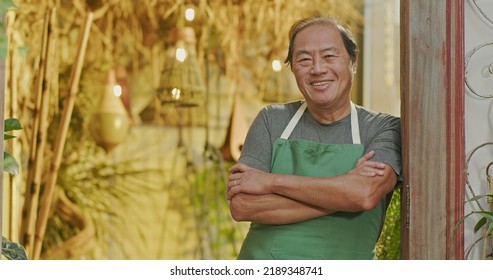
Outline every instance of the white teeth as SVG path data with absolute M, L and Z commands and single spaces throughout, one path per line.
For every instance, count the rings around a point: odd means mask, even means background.
M 316 86 L 320 86 L 323 85 L 330 83 L 326 81 L 322 82 L 318 82 L 312 83 L 312 85 Z

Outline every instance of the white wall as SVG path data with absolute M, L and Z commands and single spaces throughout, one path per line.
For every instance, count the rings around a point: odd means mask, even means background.
M 484 17 L 472 0 L 465 0 L 465 42 L 466 64 L 468 57 L 477 47 L 488 43 L 492 43 L 479 49 L 472 55 L 466 68 L 466 78 L 473 89 L 471 91 L 466 85 L 465 106 L 465 134 L 466 157 L 470 159 L 468 166 L 468 176 L 471 188 L 466 186 L 466 200 L 474 194 L 486 194 L 486 166 L 493 161 L 493 144 L 488 144 L 478 149 L 482 144 L 493 142 L 493 114 L 492 110 L 493 98 L 478 97 L 474 93 L 488 97 L 493 97 L 493 72 L 493 51 L 493 24 Z M 472 229 L 479 218 L 476 216 L 466 219 L 465 226 L 465 253 L 476 239 L 481 237 L 481 233 L 475 234 Z M 491 18 L 493 18 L 493 0 L 476 0 L 477 5 Z M 482 244 L 477 244 L 468 259 L 482 259 Z M 479 206 L 473 203 L 466 203 L 465 214 L 475 210 L 479 210 Z M 486 203 L 482 200 L 482 206 L 486 207 Z M 492 167 L 489 172 L 493 173 Z

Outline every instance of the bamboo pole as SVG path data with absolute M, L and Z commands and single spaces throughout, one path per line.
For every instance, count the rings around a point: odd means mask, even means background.
M 33 259 L 39 259 L 41 252 L 41 250 L 52 201 L 59 168 L 61 161 L 67 133 L 75 101 L 75 98 L 78 91 L 78 87 L 81 71 L 93 18 L 93 13 L 89 12 L 86 16 L 84 24 L 79 41 L 79 47 L 75 63 L 72 69 L 69 85 L 69 91 L 65 101 L 56 141 L 53 159 L 51 163 L 42 201 L 36 225 Z
M 48 30 L 48 36 L 46 50 L 46 59 L 45 61 L 43 85 L 41 96 L 41 106 L 40 111 L 37 137 L 35 139 L 37 143 L 34 158 L 34 165 L 31 186 L 31 190 L 37 190 L 33 193 L 32 200 L 31 213 L 28 228 L 30 239 L 29 247 L 33 255 L 34 236 L 34 232 L 37 216 L 39 198 L 41 187 L 41 183 L 44 165 L 44 154 L 47 140 L 48 120 L 48 116 L 50 104 L 50 96 L 51 90 L 54 55 L 56 43 L 56 28 L 55 24 L 56 16 L 56 8 L 52 8 L 50 11 Z
M 28 255 L 31 255 L 29 251 L 30 236 L 28 234 L 28 226 L 30 218 L 32 203 L 32 198 L 33 192 L 31 187 L 33 170 L 34 156 L 36 149 L 36 141 L 35 141 L 38 130 L 39 112 L 41 105 L 42 82 L 44 78 L 46 47 L 48 39 L 48 30 L 49 14 L 48 11 L 45 15 L 45 19 L 43 27 L 43 31 L 41 43 L 41 49 L 40 60 L 38 68 L 38 74 L 35 92 L 35 99 L 33 113 L 33 126 L 31 130 L 31 136 L 29 146 L 30 147 L 27 165 L 27 169 L 26 190 L 24 196 L 24 204 L 22 208 L 21 225 L 19 236 L 20 241 L 24 246 Z
M 12 47 L 11 40 L 12 42 L 12 32 L 16 14 L 12 9 L 6 12 L 6 18 L 7 22 L 6 31 L 8 39 L 8 83 L 7 88 L 10 93 L 9 108 L 9 113 L 11 118 L 18 118 L 17 93 L 17 77 L 15 69 L 16 48 Z M 8 225 L 9 225 L 9 238 L 13 241 L 17 241 L 13 236 L 18 236 L 14 229 L 18 228 L 16 224 L 17 220 L 17 207 L 18 199 L 15 190 L 15 181 L 16 176 L 12 174 L 9 174 L 8 182 L 10 187 L 9 196 L 9 201 L 10 209 Z M 16 157 L 17 145 L 17 141 L 11 141 L 10 146 L 10 150 L 13 156 Z
M 41 51 L 41 56 L 36 87 L 36 95 L 33 126 L 30 144 L 28 168 L 28 172 L 26 182 L 26 191 L 22 215 L 21 230 L 20 237 L 28 256 L 32 256 L 32 250 L 34 243 L 34 231 L 36 223 L 36 214 L 38 207 L 39 195 L 41 187 L 40 182 L 37 174 L 42 172 L 39 162 L 43 160 L 43 155 L 46 138 L 46 128 L 47 130 L 46 120 L 48 113 L 50 89 L 50 68 L 54 46 L 53 42 L 54 37 L 53 34 L 56 12 L 56 8 L 51 8 L 46 12 L 43 33 Z M 35 183 L 37 175 L 39 180 Z
M 4 59 L 0 59 L 0 131 L 4 132 L 4 110 L 5 82 L 5 77 L 6 67 Z M 2 155 L 0 158 L 0 166 L 2 166 L 2 172 L 0 172 L 0 205 L 3 205 L 3 163 L 4 141 L 0 141 L 0 154 Z M 0 207 L 0 234 L 2 231 L 2 226 L 3 222 L 2 220 L 3 216 L 2 209 L 4 207 Z M 2 246 L 0 246 L 0 257 L 2 252 Z M 4 18 L 4 14 L 0 15 Z M 3 241 L 0 241 L 0 245 L 1 243 Z

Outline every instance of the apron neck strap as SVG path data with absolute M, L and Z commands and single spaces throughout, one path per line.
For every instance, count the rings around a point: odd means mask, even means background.
M 280 137 L 282 139 L 288 139 L 290 135 L 299 121 L 305 110 L 307 106 L 307 102 L 303 102 L 284 130 Z M 353 144 L 361 144 L 359 129 L 359 122 L 356 107 L 351 101 L 351 127 Z
M 350 102 L 351 108 L 351 127 L 353 144 L 361 144 L 360 134 L 359 127 L 359 123 L 358 116 L 355 104 L 352 102 Z
M 302 103 L 302 104 L 297 111 L 288 124 L 280 137 L 282 139 L 288 139 L 291 133 L 294 129 L 296 125 L 300 119 L 304 112 L 307 106 L 307 102 L 306 101 Z

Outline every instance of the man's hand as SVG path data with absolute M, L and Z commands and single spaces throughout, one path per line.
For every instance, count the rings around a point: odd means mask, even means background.
M 270 187 L 274 178 L 274 174 L 269 173 L 261 171 L 257 169 L 252 168 L 244 164 L 238 163 L 230 168 L 229 171 L 231 174 L 228 180 L 227 184 L 228 188 L 227 195 L 228 201 L 236 194 L 241 192 L 251 194 L 268 194 L 272 193 Z
M 370 160 L 374 157 L 375 153 L 374 151 L 370 151 L 357 161 L 357 165 L 350 171 L 347 173 L 354 174 L 358 174 L 364 176 L 372 177 L 376 176 L 380 176 L 384 175 L 385 164 L 380 162 L 372 161 Z

